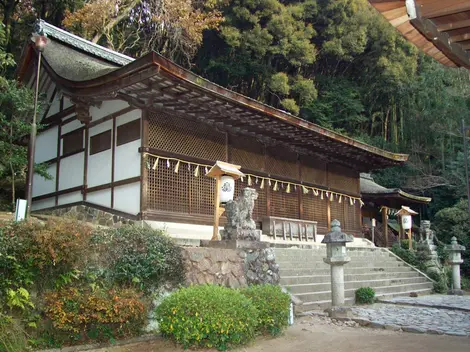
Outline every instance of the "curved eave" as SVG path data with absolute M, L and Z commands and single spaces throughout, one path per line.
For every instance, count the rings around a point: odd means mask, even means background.
M 408 155 L 389 152 L 355 140 L 296 117 L 288 113 L 274 108 L 215 84 L 179 66 L 155 52 L 152 52 L 124 66 L 97 78 L 85 81 L 72 81 L 59 76 L 44 59 L 44 66 L 52 78 L 63 92 L 73 97 L 98 97 L 116 93 L 121 89 L 156 76 L 166 76 L 176 81 L 181 82 L 204 94 L 239 106 L 286 123 L 300 129 L 324 136 L 337 142 L 351 146 L 365 152 L 373 154 L 377 157 L 382 158 L 383 162 L 378 168 L 396 165 L 407 161 Z
M 401 190 L 393 190 L 389 192 L 377 193 L 361 193 L 361 195 L 364 200 L 371 199 L 389 199 L 400 200 L 404 201 L 408 204 L 429 204 L 432 200 L 432 198 L 426 197 L 418 196 L 405 192 Z
M 462 9 L 461 13 L 467 13 L 466 11 L 470 10 L 469 2 L 452 0 L 452 2 L 457 3 L 458 8 L 449 14 L 449 10 L 453 4 L 446 3 L 446 1 L 437 1 L 415 0 L 417 17 L 412 20 L 408 14 L 405 0 L 369 0 L 372 6 L 410 42 L 427 55 L 432 57 L 443 65 L 451 67 L 464 67 L 470 70 L 470 56 L 467 48 L 468 43 L 458 42 L 453 40 L 452 33 L 453 16 L 462 16 L 457 9 Z M 427 10 L 429 5 L 440 10 L 443 16 L 430 15 L 432 14 Z M 440 24 L 446 21 L 447 30 L 446 32 Z M 464 21 L 456 21 L 461 23 Z

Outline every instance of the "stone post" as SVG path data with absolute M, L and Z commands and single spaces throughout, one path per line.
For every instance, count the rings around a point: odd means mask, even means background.
M 451 266 L 452 264 L 452 282 L 453 280 L 452 289 L 447 293 L 454 295 L 463 295 L 463 290 L 461 289 L 460 266 L 463 262 L 461 256 L 461 252 L 465 251 L 465 247 L 458 244 L 456 237 L 454 236 L 451 240 L 451 244 L 446 246 L 446 249 L 449 253 L 449 259 L 448 261 Z
M 327 255 L 324 259 L 324 262 L 331 265 L 331 285 L 332 307 L 336 307 L 344 305 L 345 300 L 344 297 L 344 270 L 343 265 L 349 262 L 351 259 L 347 256 L 346 243 L 353 241 L 353 237 L 342 232 L 341 233 L 340 222 L 336 219 L 331 222 L 332 229 L 325 237 L 322 242 L 326 244 L 327 250 Z

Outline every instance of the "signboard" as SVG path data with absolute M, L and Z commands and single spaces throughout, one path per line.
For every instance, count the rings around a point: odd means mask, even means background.
M 21 221 L 25 219 L 26 215 L 27 204 L 27 200 L 21 199 L 17 199 L 16 204 L 15 217 L 15 221 Z

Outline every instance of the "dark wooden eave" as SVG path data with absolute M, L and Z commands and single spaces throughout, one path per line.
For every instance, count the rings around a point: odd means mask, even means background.
M 57 75 L 47 61 L 43 60 L 46 70 L 63 94 L 70 96 L 72 100 L 90 102 L 119 97 L 140 108 L 164 110 L 212 125 L 219 130 L 253 137 L 267 144 L 290 149 L 300 154 L 314 156 L 328 162 L 341 164 L 358 171 L 368 171 L 398 165 L 406 161 L 407 155 L 388 152 L 347 137 L 296 117 L 288 113 L 271 107 L 237 93 L 231 91 L 202 78 L 153 52 L 98 78 L 85 81 L 71 81 Z M 26 56 L 32 61 L 36 53 Z M 25 61 L 20 74 L 25 71 Z
M 470 70 L 470 0 L 419 0 L 409 1 L 407 9 L 406 0 L 368 0 L 372 5 L 408 40 L 425 53 L 446 66 L 455 67 L 464 67 Z

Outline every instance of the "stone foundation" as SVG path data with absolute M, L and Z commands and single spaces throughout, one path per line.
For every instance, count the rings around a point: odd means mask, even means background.
M 280 279 L 279 272 L 279 266 L 275 261 L 274 251 L 270 248 L 262 249 L 252 249 L 242 248 L 234 249 L 212 248 L 184 248 L 183 251 L 187 275 L 187 285 L 206 284 L 217 284 L 232 288 L 244 287 L 250 284 L 279 284 Z
M 82 221 L 88 222 L 92 224 L 111 227 L 119 227 L 126 224 L 133 225 L 136 221 L 101 210 L 91 207 L 84 205 L 77 205 L 73 206 L 61 208 L 51 210 L 40 210 L 34 213 L 40 214 L 51 215 L 61 217 L 65 217 Z

